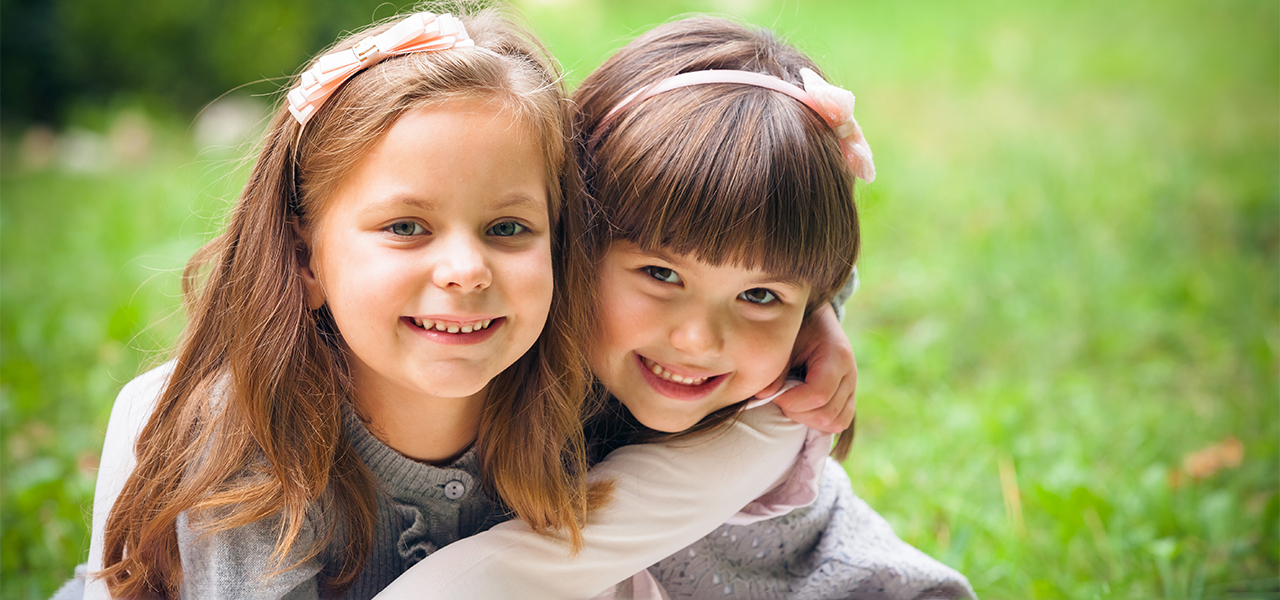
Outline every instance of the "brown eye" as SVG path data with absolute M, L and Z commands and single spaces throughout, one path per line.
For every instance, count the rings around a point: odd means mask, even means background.
M 776 302 L 777 298 L 775 294 L 769 290 L 764 288 L 754 288 L 740 293 L 739 298 L 755 304 L 766 304 Z
M 652 278 L 668 283 L 677 284 L 682 283 L 680 276 L 674 270 L 667 268 L 655 266 L 648 266 L 643 268 Z

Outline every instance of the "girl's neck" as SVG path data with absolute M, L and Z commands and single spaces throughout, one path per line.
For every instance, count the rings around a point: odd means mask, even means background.
M 487 389 L 465 398 L 441 398 L 412 395 L 403 390 L 361 381 L 357 376 L 355 405 L 359 415 L 367 421 L 370 432 L 381 441 L 404 456 L 422 462 L 433 464 L 446 464 L 468 449 L 476 438 Z

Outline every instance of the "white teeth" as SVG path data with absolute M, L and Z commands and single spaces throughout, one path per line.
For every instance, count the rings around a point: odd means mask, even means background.
M 666 380 L 685 385 L 694 386 L 704 384 L 710 377 L 695 378 L 691 377 L 686 377 L 669 372 L 659 364 L 646 358 L 643 359 L 646 366 L 656 375 Z
M 451 323 L 445 322 L 436 322 L 429 319 L 425 319 L 414 317 L 410 317 L 411 321 L 417 326 L 427 330 L 433 330 L 455 334 L 466 334 L 486 329 L 490 327 L 494 319 L 486 319 L 482 321 L 464 322 L 455 322 Z

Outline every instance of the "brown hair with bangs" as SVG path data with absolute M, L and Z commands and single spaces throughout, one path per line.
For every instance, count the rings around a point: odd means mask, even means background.
M 182 576 L 175 522 L 185 512 L 206 531 L 224 531 L 278 514 L 281 524 L 275 553 L 281 570 L 293 567 L 284 563 L 319 504 L 332 507 L 302 561 L 317 555 L 343 530 L 348 543 L 333 550 L 337 562 L 326 567 L 325 593 L 340 593 L 354 583 L 370 553 L 376 516 L 375 482 L 342 430 L 341 403 L 353 397 L 345 343 L 326 308 L 310 311 L 300 268 L 307 263 L 307 236 L 335 186 L 405 112 L 458 99 L 475 98 L 498 103 L 534 134 L 545 158 L 549 208 L 556 231 L 552 246 L 555 292 L 546 327 L 531 349 L 490 383 L 476 442 L 484 486 L 537 530 L 557 530 L 579 545 L 588 504 L 584 445 L 580 419 L 588 376 L 578 337 L 590 309 L 563 300 L 591 296 L 592 269 L 581 243 L 584 227 L 577 172 L 567 166 L 572 117 L 554 63 L 533 36 L 492 9 L 459 15 L 477 47 L 391 57 L 354 76 L 301 128 L 281 103 L 264 136 L 257 161 L 224 230 L 194 256 L 184 272 L 184 305 L 189 318 L 169 381 L 136 444 L 137 465 L 110 513 L 105 533 L 103 578 L 117 597 L 177 597 Z M 356 33 L 320 54 L 344 49 L 393 25 L 401 16 Z
M 613 240 L 629 240 L 648 250 L 662 249 L 695 256 L 713 265 L 734 264 L 795 278 L 814 286 L 810 307 L 829 301 L 848 277 L 859 247 L 858 219 L 853 197 L 853 178 L 832 130 L 819 115 L 790 96 L 755 86 L 727 83 L 702 85 L 665 92 L 609 113 L 631 93 L 679 73 L 719 69 L 743 70 L 769 74 L 800 86 L 800 68 L 819 68 L 799 51 L 775 39 L 767 30 L 754 29 L 721 19 L 692 18 L 659 26 L 627 45 L 593 73 L 573 96 L 580 107 L 581 164 L 590 197 L 602 220 L 594 250 L 599 257 Z
M 633 93 L 680 73 L 709 70 L 742 70 L 771 75 L 802 87 L 800 69 L 820 70 L 808 57 L 766 31 L 715 18 L 693 18 L 660 25 L 627 45 L 591 74 L 573 96 L 579 107 L 579 160 L 594 218 L 591 248 L 597 262 L 615 240 L 628 240 L 650 251 L 660 249 L 693 256 L 712 265 L 730 264 L 756 269 L 812 285 L 808 310 L 829 301 L 848 279 L 859 250 L 859 222 L 854 200 L 854 179 L 831 128 L 817 113 L 790 96 L 760 87 L 727 82 L 674 89 L 614 110 Z M 709 429 L 727 421 L 741 408 L 737 405 L 718 411 L 681 435 Z M 846 454 L 852 433 L 849 429 L 837 446 L 837 454 Z M 637 438 L 647 442 L 659 437 L 641 433 Z

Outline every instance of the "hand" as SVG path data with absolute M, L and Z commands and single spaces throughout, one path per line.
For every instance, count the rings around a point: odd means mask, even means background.
M 811 428 L 828 433 L 838 433 L 848 428 L 853 421 L 856 411 L 855 395 L 857 375 L 856 360 L 850 343 L 835 315 L 834 309 L 827 303 L 809 315 L 799 331 L 793 349 L 791 367 L 803 366 L 805 370 L 805 381 L 773 399 L 786 416 Z M 755 397 L 765 398 L 781 390 L 788 374 L 783 374 Z

